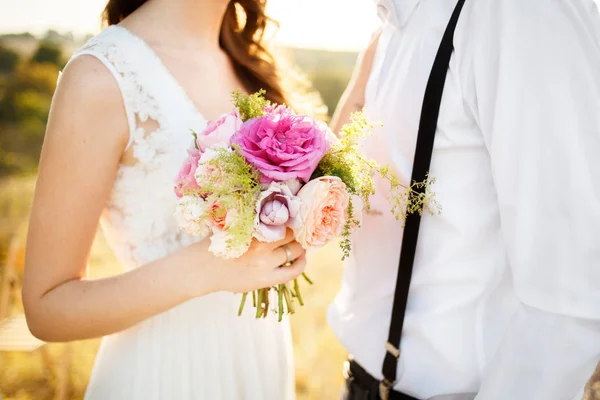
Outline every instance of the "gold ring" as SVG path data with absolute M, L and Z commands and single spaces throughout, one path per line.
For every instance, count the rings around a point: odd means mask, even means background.
M 281 248 L 285 251 L 286 255 L 286 262 L 282 265 L 286 267 L 287 267 L 291 266 L 293 261 L 292 256 L 292 251 L 290 250 L 288 245 L 285 245 Z

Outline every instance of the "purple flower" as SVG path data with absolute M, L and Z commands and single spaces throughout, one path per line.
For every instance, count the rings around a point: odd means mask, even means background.
M 290 220 L 296 218 L 301 205 L 300 199 L 295 195 L 300 187 L 299 181 L 293 181 L 284 183 L 272 182 L 261 194 L 258 199 L 256 208 L 257 216 L 255 220 L 254 236 L 260 241 L 265 242 L 272 242 L 280 240 L 284 238 L 286 234 L 287 225 Z
M 283 225 L 289 220 L 290 214 L 286 203 L 280 200 L 275 197 L 274 199 L 266 202 L 263 206 L 261 212 L 259 216 L 261 222 L 266 225 L 274 226 L 278 226 Z
M 304 182 L 308 181 L 321 159 L 330 148 L 330 144 L 326 137 L 327 128 L 310 117 L 296 115 L 288 108 L 281 106 L 273 109 L 267 109 L 267 113 L 262 117 L 249 120 L 244 123 L 239 131 L 232 138 L 232 143 L 238 145 L 242 153 L 248 162 L 256 167 L 262 175 L 261 182 L 266 183 L 274 181 L 286 181 L 292 179 L 298 179 Z

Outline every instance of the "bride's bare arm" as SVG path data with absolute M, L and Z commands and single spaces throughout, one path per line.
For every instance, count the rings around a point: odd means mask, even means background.
M 364 107 L 365 101 L 365 90 L 369 77 L 380 34 L 380 32 L 376 32 L 372 37 L 369 45 L 359 56 L 351 79 L 339 102 L 331 121 L 330 126 L 334 132 L 339 132 L 340 128 L 348 122 L 352 113 L 360 111 Z
M 110 194 L 122 153 L 128 140 L 128 126 L 119 89 L 114 79 L 98 60 L 86 56 L 75 60 L 66 68 L 54 98 L 42 153 L 38 180 L 31 216 L 27 248 L 23 298 L 28 323 L 32 333 L 44 341 L 68 341 L 102 336 L 123 330 L 141 321 L 175 306 L 189 299 L 222 290 L 241 292 L 288 281 L 299 275 L 305 266 L 304 253 L 290 236 L 280 243 L 253 245 L 245 257 L 230 261 L 216 259 L 208 251 L 206 241 L 190 246 L 165 258 L 118 276 L 97 280 L 85 280 L 85 271 L 100 215 Z M 286 252 L 278 247 L 286 243 L 298 259 L 290 268 L 276 268 L 286 261 Z

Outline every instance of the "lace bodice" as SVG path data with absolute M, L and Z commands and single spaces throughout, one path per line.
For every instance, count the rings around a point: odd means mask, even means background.
M 147 44 L 122 27 L 112 25 L 90 41 L 74 54 L 73 58 L 85 55 L 96 57 L 109 69 L 116 79 L 122 94 L 130 130 L 129 145 L 136 161 L 133 165 L 120 164 L 111 195 L 101 218 L 101 225 L 109 244 L 127 270 L 163 257 L 199 239 L 181 232 L 176 223 L 174 215 L 177 200 L 173 190 L 175 177 L 193 140 L 190 130 L 198 132 L 204 129 L 206 121 L 196 109 L 190 99 L 159 58 Z

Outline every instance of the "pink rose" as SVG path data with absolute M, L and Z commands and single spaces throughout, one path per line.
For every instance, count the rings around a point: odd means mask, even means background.
M 205 130 L 201 134 L 197 136 L 196 143 L 198 149 L 202 152 L 209 148 L 222 147 L 229 147 L 231 137 L 239 130 L 242 125 L 242 121 L 237 110 L 231 113 L 226 114 L 217 120 L 209 122 Z
M 213 230 L 224 231 L 228 230 L 232 223 L 235 218 L 235 212 L 233 211 L 228 212 L 221 204 L 218 199 L 209 204 L 208 209 L 209 210 L 208 223 Z
M 267 109 L 267 113 L 262 117 L 249 120 L 245 122 L 237 133 L 232 138 L 232 143 L 237 144 L 248 162 L 256 167 L 262 175 L 261 182 L 284 181 L 295 179 L 307 182 L 316 168 L 321 159 L 330 148 L 330 144 L 326 137 L 327 128 L 308 116 L 300 116 L 295 114 L 288 108 L 280 106 L 274 109 Z
M 220 203 L 218 199 L 208 205 L 208 217 L 206 222 L 212 232 L 211 243 L 209 247 L 209 251 L 218 257 L 227 258 L 225 259 L 237 258 L 244 254 L 248 249 L 251 243 L 251 237 L 246 243 L 242 243 L 233 247 L 229 242 L 232 238 L 229 230 L 238 220 L 238 212 L 235 210 L 226 210 Z
M 176 183 L 175 192 L 177 197 L 181 198 L 185 195 L 198 192 L 200 189 L 196 181 L 195 175 L 201 155 L 197 149 L 190 149 L 188 152 L 188 157 L 185 161 L 176 179 Z
M 272 182 L 266 190 L 262 192 L 258 199 L 256 208 L 257 216 L 255 220 L 254 236 L 260 241 L 265 242 L 274 242 L 283 239 L 285 236 L 288 222 L 297 216 L 301 203 L 300 199 L 294 195 L 298 191 L 299 185 L 299 181 L 293 181 L 286 183 Z
M 321 246 L 342 234 L 347 217 L 347 210 L 350 197 L 345 184 L 337 177 L 327 176 L 311 180 L 299 191 L 298 196 L 302 202 L 298 216 L 291 221 L 290 226 L 293 230 L 297 241 L 306 249 Z

